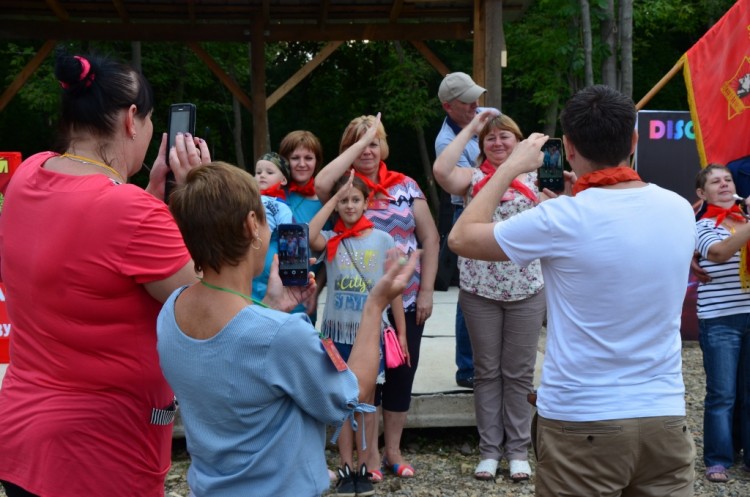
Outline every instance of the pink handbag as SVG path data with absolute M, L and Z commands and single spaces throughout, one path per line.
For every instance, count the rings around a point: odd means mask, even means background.
M 393 327 L 389 326 L 385 328 L 384 333 L 385 362 L 387 368 L 396 368 L 406 364 L 406 358 L 403 352 L 397 335 Z

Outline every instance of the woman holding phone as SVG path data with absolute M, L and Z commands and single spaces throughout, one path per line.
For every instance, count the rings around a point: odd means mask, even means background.
M 480 438 L 479 449 L 481 458 L 474 475 L 479 480 L 495 479 L 499 460 L 504 457 L 509 461 L 511 479 L 515 482 L 527 480 L 532 476 L 527 456 L 530 443 L 531 406 L 526 402 L 527 394 L 533 391 L 533 378 L 539 335 L 546 312 L 546 307 L 541 267 L 538 260 L 523 269 L 511 262 L 489 262 L 459 257 L 460 283 L 459 303 L 464 314 L 471 340 L 475 366 L 474 395 L 477 427 Z M 523 137 L 518 125 L 509 117 L 491 109 L 478 114 L 443 151 L 434 163 L 433 170 L 436 181 L 448 193 L 466 196 L 466 206 L 508 157 Z M 493 221 L 501 221 L 535 206 L 539 200 L 535 173 L 527 173 L 515 179 L 493 214 Z M 473 135 L 478 135 L 480 150 L 476 168 L 460 168 L 456 166 L 460 154 Z
M 67 497 L 121 495 L 126 487 L 130 496 L 163 497 L 165 477 L 170 466 L 174 396 L 161 371 L 157 358 L 155 322 L 162 304 L 176 287 L 195 281 L 195 272 L 181 235 L 163 200 L 168 155 L 178 184 L 183 182 L 189 169 L 211 161 L 205 141 L 185 134 L 177 134 L 174 148 L 168 151 L 165 133 L 146 190 L 126 182 L 142 166 L 153 131 L 151 117 L 154 106 L 152 89 L 140 72 L 111 59 L 94 55 L 72 56 L 61 50 L 57 52 L 54 73 L 62 89 L 61 144 L 58 151 L 34 154 L 21 165 L 8 186 L 0 222 L 0 268 L 7 291 L 6 303 L 13 331 L 10 337 L 11 360 L 0 390 L 0 441 L 0 477 L 7 496 L 51 496 Z
M 343 361 L 330 342 L 323 342 L 306 317 L 270 309 L 249 297 L 252 278 L 262 270 L 270 236 L 259 193 L 249 173 L 219 161 L 191 172 L 185 185 L 174 192 L 170 206 L 202 279 L 172 293 L 158 318 L 158 352 L 164 373 L 179 399 L 191 461 L 187 479 L 195 497 L 280 496 L 319 497 L 330 485 L 324 453 L 326 424 L 338 426 L 354 418 L 360 430 L 366 429 L 361 413 L 373 410 L 360 402 L 372 395 L 379 368 L 380 325 L 383 309 L 403 291 L 416 265 L 417 253 L 409 260 L 400 258 L 375 285 L 364 303 L 359 330 L 347 362 Z M 370 496 L 355 487 L 353 493 Z

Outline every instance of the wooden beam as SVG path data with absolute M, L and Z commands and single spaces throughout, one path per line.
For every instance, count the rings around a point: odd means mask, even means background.
M 48 6 L 59 19 L 63 21 L 68 21 L 70 17 L 67 11 L 60 4 L 58 0 L 45 0 L 45 2 Z
M 14 20 L 3 25 L 0 31 L 0 40 L 39 39 L 41 33 L 52 39 L 89 41 L 98 40 L 110 41 L 114 40 L 129 41 L 159 42 L 163 41 L 182 42 L 190 41 L 199 42 L 215 41 L 242 42 L 251 42 L 253 28 L 249 24 L 169 23 L 135 23 L 131 15 L 131 23 L 62 22 L 52 21 L 30 21 Z M 466 23 L 455 22 L 441 23 L 402 23 L 384 24 L 327 24 L 322 28 L 317 24 L 293 25 L 269 25 L 265 42 L 288 41 L 342 41 L 366 39 L 376 41 L 447 40 L 460 40 L 471 39 L 472 26 Z
M 326 24 L 328 20 L 329 11 L 331 4 L 331 0 L 324 0 L 322 3 L 318 19 L 318 28 L 323 29 Z
M 272 93 L 266 100 L 266 109 L 270 109 L 274 105 L 315 69 L 319 65 L 331 55 L 344 42 L 338 41 L 330 42 L 320 50 L 313 59 L 308 62 L 292 76 Z
M 451 72 L 447 66 L 430 50 L 424 42 L 420 41 L 412 40 L 410 43 L 414 46 L 431 65 L 443 76 L 444 76 Z
M 0 97 L 0 112 L 2 112 L 7 105 L 22 87 L 31 75 L 35 72 L 57 43 L 57 40 L 47 40 L 41 48 L 37 52 L 33 58 L 29 61 L 10 85 L 3 93 Z
M 187 2 L 188 18 L 191 24 L 196 22 L 195 1 L 196 0 L 188 0 Z
M 128 23 L 130 21 L 129 16 L 127 10 L 124 5 L 124 0 L 112 0 L 114 6 L 120 18 L 124 23 Z
M 392 6 L 389 17 L 389 21 L 392 23 L 396 22 L 400 16 L 403 8 L 403 0 L 395 0 Z
M 228 74 L 224 71 L 216 61 L 196 42 L 187 42 L 186 44 L 198 57 L 217 77 L 222 83 L 249 112 L 253 111 L 252 101 L 243 90 L 239 84 Z

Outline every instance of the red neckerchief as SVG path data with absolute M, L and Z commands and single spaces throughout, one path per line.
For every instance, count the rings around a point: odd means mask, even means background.
M 388 170 L 385 163 L 382 160 L 379 165 L 377 179 L 377 183 L 373 183 L 370 179 L 355 170 L 355 176 L 356 176 L 363 180 L 370 190 L 371 192 L 371 199 L 378 191 L 389 198 L 393 198 L 388 194 L 388 188 L 389 188 L 400 183 L 404 180 L 405 176 L 404 174 Z
M 327 243 L 327 261 L 332 261 L 337 251 L 339 243 L 345 239 L 354 236 L 358 236 L 361 232 L 371 228 L 374 226 L 372 222 L 363 215 L 351 228 L 347 228 L 342 220 L 338 219 L 334 226 L 333 231 L 338 234 L 329 239 Z
M 293 181 L 288 191 L 296 193 L 304 197 L 313 197 L 316 195 L 314 187 L 314 179 L 312 176 L 305 184 L 301 185 Z
M 745 222 L 746 220 L 742 214 L 741 210 L 737 204 L 733 204 L 731 208 L 723 208 L 712 204 L 708 204 L 706 211 L 702 216 L 701 219 L 708 218 L 716 218 L 715 228 L 718 226 L 728 217 L 733 220 L 741 222 Z
M 472 190 L 472 197 L 475 197 L 478 193 L 491 178 L 497 170 L 487 159 L 479 167 L 480 171 L 484 173 L 486 176 L 475 185 Z M 538 198 L 534 192 L 518 179 L 513 179 L 510 185 L 510 188 L 514 189 L 526 197 L 534 203 L 538 203 Z
M 609 167 L 593 171 L 580 177 L 573 186 L 573 196 L 590 187 L 607 186 L 629 181 L 642 181 L 640 177 L 636 171 L 629 167 L 623 166 Z
M 286 193 L 281 184 L 280 182 L 266 189 L 260 191 L 262 195 L 264 195 L 281 199 L 286 201 Z
M 715 227 L 719 226 L 723 221 L 727 218 L 740 222 L 747 222 L 747 219 L 744 217 L 740 208 L 737 204 L 733 204 L 730 208 L 725 208 L 717 206 L 713 204 L 708 204 L 706 211 L 700 219 L 709 218 L 716 218 Z M 741 287 L 744 292 L 750 287 L 750 240 L 740 249 L 740 277 Z M 729 229 L 730 233 L 734 235 L 734 229 Z

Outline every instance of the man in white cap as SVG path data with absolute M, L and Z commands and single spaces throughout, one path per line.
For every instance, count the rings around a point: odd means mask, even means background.
M 438 94 L 441 104 L 447 115 L 441 129 L 436 138 L 435 145 L 436 157 L 438 157 L 451 141 L 459 134 L 461 130 L 471 122 L 475 114 L 481 110 L 478 106 L 478 100 L 487 90 L 476 84 L 468 74 L 461 72 L 454 72 L 446 75 L 440 85 Z M 455 358 L 457 369 L 455 378 L 457 385 L 467 388 L 473 388 L 474 369 L 471 343 L 460 306 L 457 304 L 455 332 L 456 340 L 456 353 Z M 457 167 L 476 167 L 475 161 L 479 153 L 478 137 L 474 136 L 466 146 L 458 162 Z M 453 224 L 463 210 L 464 202 L 463 196 L 451 195 L 451 201 L 453 209 Z M 447 246 L 440 249 L 448 250 Z

